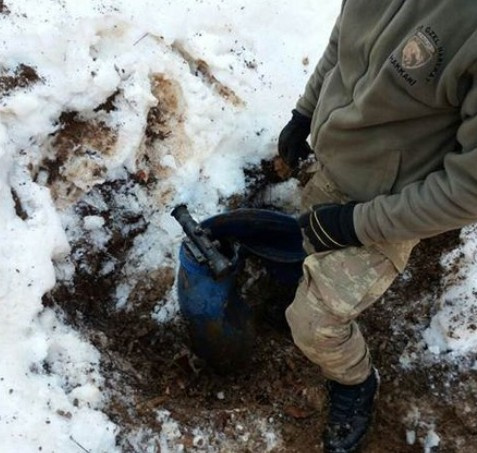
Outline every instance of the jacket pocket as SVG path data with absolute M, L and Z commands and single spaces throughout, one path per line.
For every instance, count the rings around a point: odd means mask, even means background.
M 358 201 L 368 201 L 379 195 L 392 193 L 394 187 L 398 178 L 401 162 L 401 150 L 386 150 L 381 152 L 355 152 L 344 155 L 335 155 L 333 158 L 324 160 L 324 167 L 325 171 L 341 192 L 345 194 L 349 198 Z
M 389 152 L 387 161 L 380 178 L 381 183 L 378 189 L 378 194 L 387 194 L 392 193 L 397 180 L 400 167 L 401 163 L 402 153 L 400 150 L 390 150 Z

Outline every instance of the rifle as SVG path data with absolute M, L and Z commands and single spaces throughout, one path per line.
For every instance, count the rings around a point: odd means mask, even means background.
M 226 276 L 232 271 L 233 265 L 231 261 L 220 251 L 221 244 L 218 240 L 214 240 L 211 236 L 210 230 L 201 227 L 191 216 L 186 205 L 182 204 L 174 208 L 171 214 L 182 227 L 187 237 L 184 241 L 185 246 L 199 264 L 205 264 L 208 266 L 215 278 L 220 278 Z

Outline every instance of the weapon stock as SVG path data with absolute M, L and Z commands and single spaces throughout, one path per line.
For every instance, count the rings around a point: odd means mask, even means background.
M 182 204 L 175 207 L 171 214 L 182 227 L 187 237 L 184 244 L 197 261 L 198 263 L 207 265 L 215 277 L 219 278 L 223 277 L 231 272 L 233 266 L 231 261 L 219 251 L 221 245 L 219 241 L 210 238 L 210 232 L 206 229 L 202 228 L 191 216 L 186 205 Z

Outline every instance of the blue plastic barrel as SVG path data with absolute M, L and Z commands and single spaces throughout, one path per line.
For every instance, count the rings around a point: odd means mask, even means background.
M 202 222 L 201 225 L 211 230 L 215 237 L 232 239 L 241 244 L 243 248 L 255 255 L 277 263 L 301 263 L 306 255 L 302 245 L 303 240 L 299 225 L 295 218 L 287 214 L 281 212 L 263 209 L 247 208 L 241 208 L 216 215 Z
M 248 253 L 262 258 L 270 275 L 278 284 L 290 289 L 292 295 L 301 275 L 301 264 L 305 256 L 302 246 L 302 239 L 298 223 L 293 217 L 275 211 L 256 209 L 239 209 L 214 216 L 202 222 L 201 226 L 210 230 L 215 239 L 239 244 L 241 250 L 232 252 L 230 257 L 235 269 L 227 276 L 219 280 L 214 279 L 206 265 L 198 263 L 183 244 L 180 250 L 180 266 L 178 280 L 178 292 L 180 309 L 184 318 L 188 323 L 192 349 L 201 358 L 218 371 L 227 371 L 240 368 L 250 360 L 255 340 L 255 320 L 253 310 L 239 295 L 236 278 L 243 262 L 243 256 Z M 291 300 L 284 300 L 277 303 L 288 304 Z
M 226 372 L 238 367 L 244 366 L 250 358 L 255 339 L 255 327 L 251 308 L 239 297 L 236 285 L 236 278 L 239 262 L 237 254 L 231 258 L 235 268 L 230 274 L 218 280 L 214 279 L 206 265 L 198 263 L 183 244 L 180 251 L 180 267 L 178 279 L 178 289 L 179 303 L 182 314 L 188 324 L 192 350 L 200 357 L 219 372 Z

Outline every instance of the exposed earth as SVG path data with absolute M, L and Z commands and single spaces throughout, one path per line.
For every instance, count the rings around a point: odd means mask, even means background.
M 118 195 L 126 196 L 138 188 L 157 192 L 157 174 L 164 169 L 153 167 L 154 147 L 165 141 L 180 142 L 181 115 L 173 94 L 157 108 L 151 109 L 143 154 L 138 173 L 116 181 L 102 182 L 101 154 L 107 154 L 115 142 L 115 133 L 106 126 L 107 115 L 114 107 L 114 97 L 97 109 L 87 122 L 74 112 L 65 112 L 59 120 L 59 132 L 51 138 L 51 153 L 35 171 L 49 173 L 45 181 L 58 201 L 67 199 L 79 218 L 101 215 L 110 234 L 105 248 L 97 249 L 85 232 L 73 240 L 70 259 L 76 270 L 72 279 L 58 279 L 57 287 L 44 297 L 44 305 L 57 309 L 68 323 L 80 330 L 102 353 L 102 372 L 109 401 L 104 410 L 121 429 L 118 442 L 124 452 L 160 451 L 279 452 L 319 452 L 326 402 L 323 381 L 316 367 L 305 359 L 294 345 L 287 331 L 257 316 L 257 343 L 248 367 L 226 375 L 216 374 L 190 352 L 187 330 L 180 318 L 164 324 L 157 323 L 150 315 L 173 287 L 176 271 L 169 260 L 161 267 L 137 278 L 126 309 L 119 309 L 113 296 L 124 278 L 129 251 L 137 238 L 147 230 L 148 222 L 144 215 L 118 202 Z M 473 367 L 476 355 L 457 361 L 430 354 L 419 339 L 436 309 L 435 301 L 442 290 L 440 257 L 459 243 L 458 231 L 420 242 L 415 250 L 408 268 L 382 299 L 359 320 L 369 341 L 382 381 L 374 428 L 364 449 L 368 453 L 444 452 L 475 453 L 477 444 L 477 371 Z M 269 207 L 260 195 L 266 187 L 279 181 L 270 162 L 263 162 L 262 167 L 247 169 L 248 192 L 227 201 L 230 207 Z M 20 66 L 0 77 L 0 93 L 40 81 L 32 68 Z M 248 302 L 260 313 L 264 302 L 263 294 L 274 294 L 265 275 L 247 293 Z M 76 158 L 83 166 L 93 154 L 95 167 L 85 166 L 92 183 L 79 184 L 67 170 L 66 164 Z M 87 191 L 108 206 L 100 212 L 80 196 Z M 174 85 L 159 75 L 155 80 L 163 92 L 174 92 Z M 61 192 L 68 180 L 75 181 L 74 189 Z M 74 147 L 74 156 L 63 151 Z M 100 271 L 112 263 L 109 272 Z M 18 202 L 18 214 L 24 215 Z M 436 432 L 441 443 L 435 442 Z
M 156 411 L 165 409 L 180 426 L 180 434 L 169 447 L 171 451 L 197 451 L 259 452 L 267 450 L 267 432 L 272 425 L 277 438 L 269 441 L 270 452 L 320 452 L 320 431 L 323 424 L 325 396 L 323 381 L 316 367 L 307 361 L 295 347 L 286 329 L 279 329 L 258 318 L 258 335 L 256 348 L 247 368 L 225 376 L 216 374 L 190 353 L 187 332 L 181 320 L 159 326 L 150 316 L 154 306 L 173 285 L 175 272 L 169 266 L 159 270 L 135 290 L 133 309 L 118 311 L 112 302 L 111 294 L 120 276 L 121 263 L 135 236 L 144 231 L 144 219 L 111 212 L 110 217 L 119 217 L 133 225 L 128 236 L 113 235 L 107 251 L 95 251 L 87 242 L 74 244 L 75 250 L 83 249 L 76 263 L 77 272 L 72 283 L 60 284 L 43 301 L 64 311 L 66 320 L 81 330 L 102 353 L 106 390 L 112 396 L 106 412 L 123 430 L 120 439 L 124 451 L 140 451 L 127 440 L 128 434 L 143 429 L 141 443 L 145 446 L 163 428 Z M 477 383 L 474 371 L 467 371 L 473 359 L 459 365 L 429 360 L 405 369 L 399 361 L 403 353 L 410 354 L 409 345 L 418 344 L 420 333 L 428 324 L 434 309 L 433 303 L 440 290 L 440 255 L 458 245 L 458 232 L 453 232 L 422 242 L 416 249 L 406 273 L 396 281 L 388 292 L 360 321 L 368 337 L 382 380 L 375 426 L 364 452 L 421 452 L 427 435 L 435 427 L 441 439 L 440 446 L 430 451 L 453 452 L 474 452 L 477 439 Z M 97 271 L 112 255 L 118 262 L 118 274 L 97 278 Z M 248 292 L 249 303 L 257 307 L 264 303 L 257 294 L 267 293 L 267 278 L 256 281 L 261 290 Z M 105 184 L 95 189 L 106 195 L 135 183 L 131 180 Z M 264 165 L 253 181 L 262 180 Z M 206 434 L 197 435 L 197 426 Z M 76 209 L 85 209 L 80 202 Z

